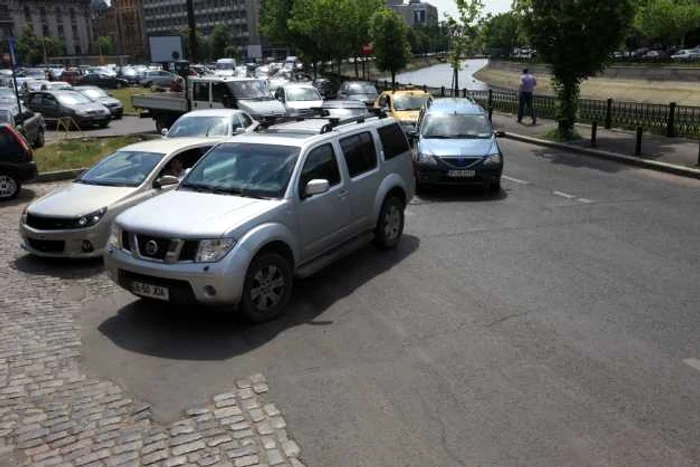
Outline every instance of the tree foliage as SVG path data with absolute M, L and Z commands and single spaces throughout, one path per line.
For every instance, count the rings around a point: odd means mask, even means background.
M 478 26 L 483 10 L 484 6 L 481 0 L 455 0 L 457 8 L 458 14 L 456 18 L 450 15 L 446 15 L 446 21 L 450 36 L 451 44 L 449 57 L 449 61 L 454 73 L 454 89 L 458 90 L 458 74 L 461 67 L 460 59 L 467 55 L 475 53 L 477 45 L 478 31 Z
M 392 87 L 394 87 L 396 73 L 406 66 L 410 57 L 411 53 L 407 35 L 408 33 L 408 27 L 400 16 L 393 11 L 387 8 L 382 8 L 374 13 L 370 22 L 370 35 L 372 39 L 373 49 L 377 67 L 382 70 L 390 72 L 392 81 Z
M 20 35 L 17 39 L 15 49 L 19 63 L 23 65 L 34 65 L 43 61 L 43 46 L 41 40 L 34 32 L 30 25 L 25 25 L 22 30 Z
M 683 44 L 686 35 L 693 30 L 700 28 L 700 4 L 695 0 L 640 0 L 634 24 L 636 29 L 649 41 L 666 45 L 674 45 Z
M 221 58 L 226 56 L 226 48 L 232 44 L 232 31 L 231 27 L 219 22 L 212 29 L 208 37 L 209 44 L 211 52 L 211 58 L 216 59 Z
M 114 51 L 114 47 L 113 42 L 111 37 L 107 36 L 99 36 L 94 42 L 92 47 L 94 54 L 105 55 L 111 55 Z
M 211 50 L 208 38 L 202 34 L 198 29 L 196 32 L 197 50 L 198 60 L 203 61 L 211 59 Z M 183 27 L 179 32 L 180 36 L 182 37 L 183 51 L 186 57 L 190 57 L 190 45 L 189 28 Z
M 268 39 L 271 43 L 288 45 L 293 43 L 287 23 L 294 5 L 294 0 L 262 0 L 262 7 L 260 17 L 260 29 L 264 37 Z
M 486 17 L 482 23 L 479 31 L 481 46 L 490 56 L 510 56 L 516 46 L 522 45 L 523 41 L 522 34 L 522 18 L 513 10 L 508 12 Z
M 532 45 L 543 60 L 550 65 L 560 106 L 559 112 L 563 130 L 568 133 L 572 130 L 576 115 L 580 84 L 584 80 L 603 70 L 610 60 L 611 54 L 625 37 L 634 15 L 634 6 L 631 0 L 619 0 L 611 1 L 589 0 L 563 1 L 557 0 L 521 0 L 517 5 L 524 18 L 524 25 Z

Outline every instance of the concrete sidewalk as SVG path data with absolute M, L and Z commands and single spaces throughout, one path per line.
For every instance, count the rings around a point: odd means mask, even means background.
M 642 153 L 639 159 L 661 162 L 683 167 L 697 168 L 700 156 L 699 151 L 700 143 L 696 140 L 681 138 L 670 138 L 644 133 L 642 143 Z M 544 139 L 548 132 L 556 128 L 558 122 L 538 118 L 536 125 L 532 126 L 530 118 L 525 117 L 522 124 L 518 123 L 514 115 L 503 113 L 494 112 L 493 117 L 494 127 L 507 133 L 517 134 L 533 138 Z M 597 145 L 594 149 L 635 157 L 636 136 L 634 132 L 619 130 L 605 130 L 599 126 L 597 132 Z M 584 148 L 591 148 L 591 125 L 577 124 L 576 129 L 582 137 L 582 140 L 566 142 L 567 144 Z

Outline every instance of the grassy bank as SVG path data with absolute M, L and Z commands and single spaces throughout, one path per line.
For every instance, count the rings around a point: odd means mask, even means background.
M 124 112 L 136 112 L 131 103 L 131 95 L 138 94 L 148 93 L 152 92 L 147 88 L 141 87 L 129 87 L 127 88 L 117 89 L 109 91 L 112 95 L 122 103 L 124 107 Z
M 581 98 L 604 100 L 611 98 L 615 100 L 667 104 L 672 101 L 682 105 L 700 106 L 700 86 L 694 82 L 664 81 L 631 80 L 602 78 L 591 78 L 581 85 Z M 519 82 L 519 73 L 502 70 L 491 69 L 487 67 L 474 74 L 476 78 L 498 88 L 516 90 Z M 537 74 L 538 82 L 537 93 L 549 95 L 554 95 L 550 74 Z
M 143 140 L 137 136 L 124 136 L 120 137 L 95 139 L 88 138 L 64 140 L 53 144 L 49 144 L 35 151 L 34 156 L 39 173 L 54 171 L 87 167 L 109 154 L 122 147 Z

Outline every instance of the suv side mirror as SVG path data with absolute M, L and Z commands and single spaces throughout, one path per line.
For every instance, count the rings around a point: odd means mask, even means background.
M 329 181 L 325 179 L 313 179 L 306 184 L 304 196 L 307 197 L 325 193 L 329 190 Z
M 168 186 L 175 185 L 179 184 L 180 180 L 176 177 L 172 175 L 164 175 L 155 180 L 154 185 L 155 188 L 162 188 Z
M 166 136 L 168 132 L 168 128 L 164 128 L 161 130 L 161 134 L 164 138 Z

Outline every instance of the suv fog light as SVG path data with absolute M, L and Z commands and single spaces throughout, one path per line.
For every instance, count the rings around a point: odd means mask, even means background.
M 82 243 L 82 250 L 85 252 L 92 252 L 94 248 L 91 242 L 87 240 L 84 240 Z
M 216 295 L 217 291 L 216 290 L 213 286 L 209 285 L 204 286 L 204 290 L 205 294 L 212 297 Z

